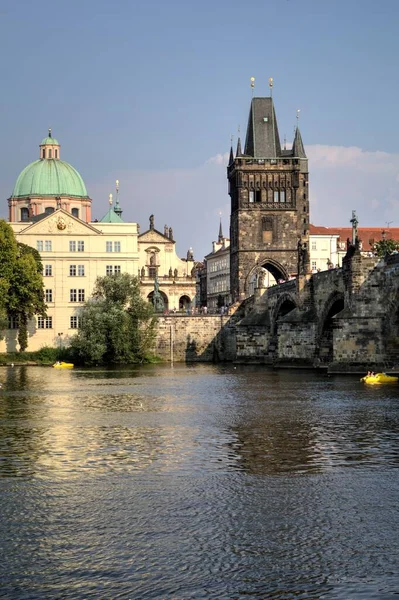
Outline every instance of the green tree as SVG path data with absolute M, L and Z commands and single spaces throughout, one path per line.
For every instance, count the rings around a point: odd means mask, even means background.
M 4 319 L 12 317 L 18 322 L 18 341 L 21 352 L 27 348 L 27 327 L 29 319 L 36 314 L 45 315 L 46 311 L 43 292 L 42 265 L 39 253 L 34 249 L 24 244 L 17 243 L 11 226 L 5 220 L 0 220 L 0 317 L 4 328 Z
M 374 252 L 376 253 L 378 257 L 382 258 L 388 254 L 389 255 L 399 250 L 399 242 L 395 240 L 391 239 L 382 239 L 374 244 L 373 247 Z
M 153 314 L 153 308 L 151 304 L 142 299 L 137 278 L 125 273 L 98 278 L 91 298 L 85 305 L 81 314 L 81 324 L 77 335 L 72 339 L 71 349 L 76 361 L 90 364 L 127 363 L 143 361 L 149 352 L 154 338 L 156 320 Z

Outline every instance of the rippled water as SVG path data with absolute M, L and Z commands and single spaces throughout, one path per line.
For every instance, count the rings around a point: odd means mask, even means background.
M 176 365 L 110 370 L 57 370 L 27 366 L 0 369 L 0 509 L 0 597 L 21 600 L 74 599 L 245 599 L 249 598 L 346 600 L 399 598 L 399 476 L 399 386 L 366 387 L 355 377 L 328 378 L 324 375 L 244 366 Z

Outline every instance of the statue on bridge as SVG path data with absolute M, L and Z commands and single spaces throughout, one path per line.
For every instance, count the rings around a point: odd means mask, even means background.
M 302 243 L 302 241 L 298 240 L 297 250 L 298 256 L 297 261 L 298 259 L 298 275 L 302 274 L 306 274 L 308 271 L 308 253 L 307 244 L 306 242 Z

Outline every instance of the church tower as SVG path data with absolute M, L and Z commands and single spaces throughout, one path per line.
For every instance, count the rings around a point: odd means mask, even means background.
M 281 149 L 276 116 L 272 97 L 254 97 L 251 102 L 244 152 L 239 138 L 235 157 L 231 148 L 227 174 L 231 199 L 230 250 L 231 293 L 233 302 L 241 301 L 250 295 L 254 280 L 262 269 L 266 269 L 278 281 L 308 270 L 309 217 L 308 164 L 298 124 L 296 128 L 292 149 Z

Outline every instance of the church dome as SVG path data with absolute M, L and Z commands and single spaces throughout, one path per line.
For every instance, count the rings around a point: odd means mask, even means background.
M 41 159 L 33 162 L 23 169 L 17 179 L 12 195 L 13 198 L 32 197 L 88 197 L 87 191 L 82 178 L 78 172 L 71 165 L 64 161 L 52 159 Z M 53 137 L 50 142 L 46 143 L 56 143 Z
M 50 135 L 51 133 L 51 129 L 49 132 L 49 135 L 43 139 L 40 145 L 42 146 L 45 145 L 60 145 L 58 141 Z

